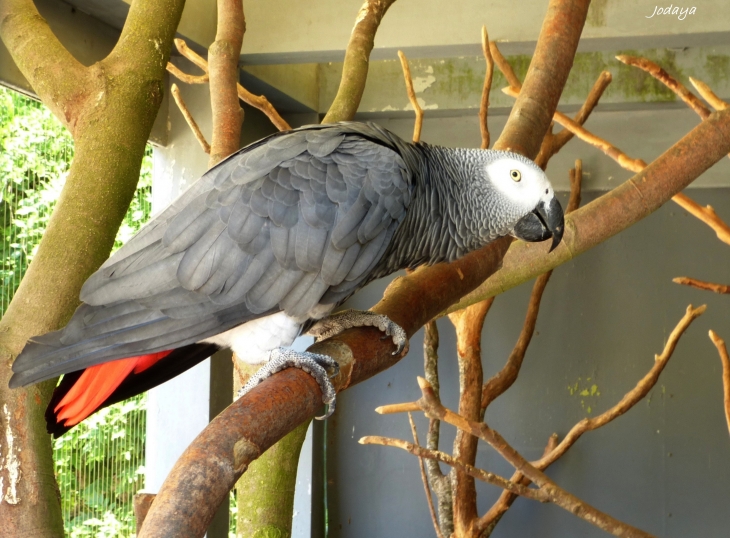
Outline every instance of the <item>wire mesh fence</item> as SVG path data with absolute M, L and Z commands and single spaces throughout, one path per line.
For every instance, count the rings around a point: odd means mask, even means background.
M 13 91 L 0 87 L 0 316 L 4 313 L 36 251 L 66 178 L 74 151 L 72 136 L 42 104 Z M 54 457 L 66 533 L 72 538 L 90 536 L 102 538 L 134 536 L 133 495 L 144 486 L 145 396 L 141 395 L 103 410 L 88 419 L 54 442 Z M 152 147 L 148 146 L 143 163 L 137 192 L 117 236 L 114 249 L 118 248 L 148 220 L 151 213 Z

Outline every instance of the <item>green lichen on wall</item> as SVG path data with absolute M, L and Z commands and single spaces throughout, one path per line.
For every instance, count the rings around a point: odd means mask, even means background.
M 726 82 L 730 77 L 730 55 L 710 55 L 708 54 L 705 61 L 704 67 L 709 76 L 709 80 L 704 81 L 712 85 L 718 85 Z

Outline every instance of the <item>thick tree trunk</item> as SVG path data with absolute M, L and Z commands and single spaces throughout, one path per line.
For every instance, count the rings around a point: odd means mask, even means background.
M 50 438 L 45 432 L 43 414 L 53 382 L 9 391 L 10 365 L 30 337 L 60 328 L 69 318 L 78 304 L 79 289 L 87 277 L 106 259 L 137 184 L 144 148 L 162 98 L 164 70 L 185 0 L 138 0 L 133 4 L 119 42 L 107 58 L 87 69 L 74 60 L 57 40 L 29 0 L 1 0 L 0 5 L 0 36 L 38 95 L 73 133 L 76 147 L 75 156 L 65 186 L 32 264 L 0 323 L 0 425 L 3 433 L 0 449 L 0 513 L 3 536 L 59 536 L 63 534 L 58 492 L 53 475 Z

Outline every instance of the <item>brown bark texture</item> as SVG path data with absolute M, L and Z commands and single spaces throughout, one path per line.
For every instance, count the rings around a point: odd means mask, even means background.
M 321 123 L 333 123 L 353 118 L 360 103 L 364 91 L 368 70 L 370 53 L 374 45 L 375 35 L 384 15 L 395 0 L 365 0 L 357 16 L 346 51 L 340 85 L 334 101 Z
M 53 386 L 52 381 L 21 389 L 9 390 L 10 365 L 30 337 L 60 328 L 69 318 L 78 304 L 78 293 L 84 281 L 108 257 L 115 236 L 135 190 L 145 146 L 162 98 L 165 66 L 184 4 L 183 0 L 138 0 L 132 4 L 118 43 L 104 60 L 85 68 L 59 42 L 30 0 L 1 0 L 0 5 L 0 37 L 36 93 L 73 134 L 76 151 L 66 182 L 34 260 L 0 323 L 0 431 L 4 432 L 0 444 L 0 533 L 5 536 L 56 537 L 63 534 L 58 493 L 53 471 L 50 437 L 46 434 L 43 414 Z
M 215 41 L 211 45 L 208 52 L 209 81 L 211 98 L 212 124 L 213 128 L 208 166 L 210 168 L 239 149 L 241 128 L 244 114 L 239 102 L 237 87 L 239 76 L 238 62 L 245 30 L 245 20 L 242 0 L 217 0 L 217 29 Z

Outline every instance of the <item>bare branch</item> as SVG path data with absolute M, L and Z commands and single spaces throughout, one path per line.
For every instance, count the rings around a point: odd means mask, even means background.
M 579 125 L 583 125 L 587 120 L 593 110 L 598 103 L 605 90 L 612 81 L 612 77 L 611 73 L 607 71 L 603 71 L 599 76 L 586 99 L 577 114 L 572 120 Z M 564 129 L 556 134 L 551 147 L 551 154 L 555 154 L 569 141 L 573 138 L 574 134 L 569 129 Z
M 29 0 L 3 0 L 0 4 L 0 37 L 7 47 L 15 63 L 43 102 L 73 135 L 76 135 L 76 124 L 87 100 L 86 89 L 90 75 L 89 68 L 84 66 L 62 45 L 45 20 L 39 13 L 34 3 Z
M 481 361 L 481 337 L 484 321 L 494 300 L 490 299 L 471 306 L 463 310 L 448 315 L 456 330 L 457 357 L 459 369 L 459 414 L 471 420 L 482 420 L 481 400 L 481 387 L 483 379 L 483 373 Z M 473 477 L 456 468 L 452 474 L 454 532 L 458 536 L 465 535 L 478 515 L 476 500 L 476 491 Z M 453 445 L 452 454 L 458 460 L 471 465 L 475 463 L 478 445 L 478 439 L 462 431 L 457 431 Z
M 723 378 L 724 407 L 726 420 L 729 430 L 730 430 L 730 359 L 724 340 L 719 337 L 713 330 L 709 330 L 709 337 L 717 349 L 722 363 L 723 373 L 722 380 Z
M 547 494 L 550 501 L 580 518 L 612 534 L 629 538 L 649 538 L 651 535 L 616 519 L 600 511 L 561 488 L 541 471 L 535 467 L 523 457 L 497 432 L 482 422 L 470 421 L 447 409 L 434 398 L 432 390 L 425 379 L 418 377 L 423 396 L 419 401 L 427 416 L 434 416 L 453 425 L 462 430 L 480 438 L 489 444 L 507 461 L 517 470 L 521 472 Z
M 693 94 L 682 84 L 671 76 L 661 67 L 655 63 L 645 58 L 622 55 L 617 55 L 616 59 L 627 65 L 637 67 L 645 71 L 668 87 L 703 119 L 707 118 L 711 111 Z
M 426 470 L 423 457 L 419 456 L 419 465 L 421 477 L 425 492 L 430 515 L 431 517 L 435 532 L 438 538 L 444 538 L 440 528 L 433 504 L 433 499 L 426 474 Z M 408 415 L 415 446 L 420 446 L 415 423 L 410 412 L 409 411 Z
M 687 277 L 677 277 L 672 280 L 678 284 L 685 285 L 721 294 L 730 294 L 730 286 L 702 281 Z
M 212 167 L 224 158 L 238 150 L 240 146 L 240 134 L 244 114 L 239 102 L 237 87 L 239 77 L 238 62 L 246 27 L 243 9 L 243 0 L 217 0 L 217 28 L 215 40 L 209 47 L 208 56 L 208 72 L 210 76 L 211 109 L 212 115 L 212 132 L 208 166 Z
M 379 414 L 394 414 L 406 412 L 420 411 L 421 409 L 417 402 L 407 402 L 405 403 L 393 404 L 381 406 L 375 408 L 375 412 Z
M 537 46 L 522 88 L 502 133 L 494 147 L 499 150 L 510 150 L 534 159 L 538 154 L 542 140 L 549 126 L 571 68 L 582 29 L 587 15 L 589 0 L 577 0 L 570 2 L 559 0 L 551 0 L 540 32 Z M 531 132 L 532 136 L 528 138 L 520 133 Z
M 489 44 L 490 54 L 492 57 L 494 62 L 507 81 L 510 87 L 518 93 L 522 86 L 521 82 L 514 72 L 511 65 L 501 53 L 495 41 L 490 41 Z
M 247 104 L 262 111 L 269 119 L 278 130 L 282 131 L 292 129 L 289 125 L 278 113 L 265 96 L 257 96 L 248 91 L 239 83 L 236 84 L 238 97 Z M 182 39 L 176 39 L 175 42 L 179 52 L 206 73 L 208 72 L 208 62 L 200 56 L 194 51 L 188 47 Z
M 339 88 L 334 100 L 322 123 L 332 123 L 353 119 L 358 108 L 364 91 L 369 65 L 369 57 L 373 47 L 375 35 L 384 15 L 395 0 L 365 0 L 358 13 L 345 54 L 342 76 Z
M 413 85 L 408 61 L 404 53 L 399 50 L 398 54 L 401 64 L 404 76 L 408 98 L 414 110 L 415 114 L 414 130 L 412 139 L 414 143 L 420 141 L 420 137 L 423 120 L 423 111 L 417 99 Z
M 526 351 L 534 332 L 542 295 L 552 273 L 550 271 L 538 277 L 533 287 L 524 324 L 519 337 L 504 367 L 483 385 L 481 399 L 481 407 L 484 411 L 493 401 L 511 387 L 518 376 Z
M 701 96 L 716 110 L 723 110 L 729 107 L 729 104 L 722 100 L 713 92 L 709 86 L 702 81 L 689 77 L 690 81 Z
M 648 374 L 616 405 L 598 417 L 582 420 L 572 428 L 562 443 L 557 443 L 557 434 L 552 434 L 541 459 L 531 463 L 538 469 L 544 470 L 562 456 L 582 434 L 602 426 L 622 415 L 642 399 L 654 387 L 659 376 L 669 359 L 679 338 L 693 320 L 704 311 L 704 306 L 692 311 L 690 306 L 685 315 L 672 332 L 661 356 L 656 356 L 654 365 Z M 477 528 L 484 530 L 492 529 L 503 515 L 510 507 L 516 498 L 514 494 L 504 491 L 500 497 L 485 515 L 480 518 L 477 524 Z M 527 486 L 532 482 L 517 470 L 509 480 Z
M 494 67 L 494 61 L 491 54 L 487 30 L 486 26 L 482 26 L 482 49 L 486 64 L 486 70 L 481 99 L 479 115 L 480 121 L 480 128 L 482 140 L 481 149 L 487 149 L 490 144 L 490 135 L 487 121 L 489 102 L 489 96 L 491 89 Z
M 200 129 L 186 105 L 180 93 L 178 86 L 174 82 L 171 86 L 171 93 L 179 109 L 205 153 L 210 154 L 211 149 Z
M 712 206 L 708 205 L 704 207 L 700 206 L 699 204 L 682 193 L 679 193 L 671 199 L 688 212 L 709 226 L 715 232 L 718 239 L 725 243 L 730 245 L 730 226 L 717 216 Z
M 183 39 L 177 38 L 174 41 L 176 47 L 179 53 L 205 72 L 208 73 L 208 62 L 194 51 L 187 46 L 186 42 Z
M 585 432 L 594 430 L 610 422 L 624 414 L 646 396 L 656 383 L 660 375 L 670 358 L 680 338 L 692 322 L 706 310 L 706 304 L 694 309 L 689 305 L 684 316 L 670 334 L 666 344 L 661 354 L 655 356 L 655 361 L 653 367 L 637 384 L 632 390 L 625 394 L 621 401 L 610 409 L 598 416 L 584 419 L 575 425 L 553 451 L 532 464 L 539 468 L 545 468 L 564 454 L 577 440 Z
M 193 75 L 185 73 L 176 66 L 170 62 L 168 62 L 166 68 L 167 71 L 174 76 L 179 80 L 188 84 L 200 84 L 205 83 L 209 81 L 209 76 L 207 72 L 201 75 Z
M 373 444 L 400 448 L 417 456 L 440 461 L 457 469 L 475 478 L 522 496 L 541 502 L 551 502 L 550 497 L 540 490 L 528 488 L 512 482 L 492 473 L 481 470 L 458 460 L 443 452 L 426 449 L 401 440 L 378 436 L 365 436 L 359 440 L 359 444 Z

